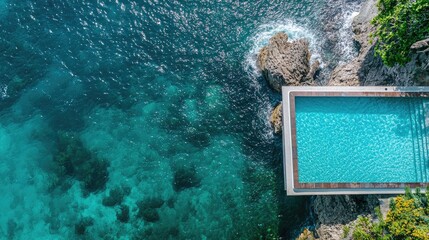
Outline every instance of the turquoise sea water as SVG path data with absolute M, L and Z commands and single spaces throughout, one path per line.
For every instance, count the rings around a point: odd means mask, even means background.
M 299 177 L 300 182 L 421 182 L 428 182 L 429 164 L 428 140 L 429 108 L 429 98 L 348 97 L 296 97 L 296 117 Z
M 3 210 L 0 216 L 0 238 L 19 239 L 252 239 L 279 235 L 288 238 L 295 237 L 302 227 L 310 224 L 308 198 L 287 198 L 283 189 L 281 139 L 273 136 L 267 120 L 269 110 L 281 97 L 270 90 L 255 68 L 255 57 L 258 50 L 278 31 L 286 31 L 293 38 L 307 37 L 316 59 L 321 53 L 319 43 L 323 40 L 317 19 L 325 1 L 226 1 L 129 1 L 58 1 L 0 0 L 0 206 Z

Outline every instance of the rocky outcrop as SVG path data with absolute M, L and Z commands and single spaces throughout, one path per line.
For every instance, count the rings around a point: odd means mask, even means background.
M 297 86 L 300 85 L 311 85 L 313 81 L 313 76 L 316 71 L 315 69 L 311 70 L 310 67 L 310 58 L 309 45 L 308 41 L 301 39 L 289 42 L 287 34 L 281 32 L 273 36 L 270 40 L 269 44 L 261 49 L 258 56 L 257 65 L 262 72 L 264 77 L 269 83 L 272 88 L 280 92 L 283 85 Z M 318 63 L 314 63 L 313 68 L 318 67 Z
M 322 73 L 323 75 L 327 74 L 329 78 L 330 72 L 334 69 L 339 62 L 347 61 L 354 56 L 353 50 L 353 39 L 349 33 L 351 30 L 351 21 L 353 14 L 359 10 L 364 0 L 344 0 L 340 1 L 336 0 L 326 0 L 321 3 L 322 5 L 319 16 L 320 20 L 320 27 L 324 37 L 322 38 L 320 43 L 323 50 L 320 54 L 323 60 L 324 66 Z
M 269 119 L 272 127 L 273 127 L 275 135 L 276 134 L 280 134 L 282 131 L 282 103 L 280 102 L 273 110 Z
M 338 86 L 360 86 L 359 73 L 360 67 L 364 60 L 365 56 L 367 56 L 373 47 L 369 40 L 369 34 L 374 30 L 370 22 L 377 14 L 376 0 L 368 0 L 363 4 L 359 13 L 353 20 L 352 26 L 354 34 L 355 34 L 354 39 L 360 45 L 359 55 L 350 62 L 344 65 L 337 66 L 332 73 L 328 84 Z
M 343 226 L 355 220 L 360 215 L 374 214 L 375 207 L 379 206 L 379 201 L 376 195 L 360 196 L 352 196 L 345 195 L 341 196 L 316 196 L 312 204 L 317 220 L 317 229 L 316 231 L 319 239 L 323 240 L 342 239 L 343 230 Z
M 305 39 L 301 39 L 293 41 L 288 41 L 288 35 L 282 32 L 280 32 L 273 36 L 270 40 L 269 44 L 261 49 L 258 55 L 257 64 L 263 75 L 273 89 L 280 92 L 283 85 L 292 86 L 313 85 L 314 78 L 320 66 L 318 61 L 313 62 L 310 67 L 310 58 L 309 43 Z M 282 117 L 281 104 L 278 104 L 273 110 L 270 117 L 270 122 L 274 130 L 275 135 L 281 133 L 282 129 Z
M 360 47 L 359 55 L 347 64 L 336 67 L 332 73 L 329 81 L 329 85 L 345 86 L 384 85 L 396 85 L 400 86 L 413 85 L 429 85 L 429 51 L 421 50 L 416 50 L 425 47 L 425 41 L 421 41 L 413 45 L 411 49 L 413 53 L 411 57 L 411 61 L 403 66 L 399 65 L 388 67 L 384 65 L 380 57 L 375 55 L 374 45 L 375 41 L 370 41 L 369 35 L 374 29 L 370 22 L 377 14 L 376 0 L 367 0 L 363 5 L 359 14 L 354 18 L 352 26 L 356 41 Z
M 421 53 L 428 52 L 429 50 L 429 38 L 427 39 L 426 39 L 419 41 L 415 43 L 411 46 L 411 50 L 417 52 L 417 53 Z
M 305 228 L 303 231 L 296 240 L 315 240 L 314 234 L 312 232 Z

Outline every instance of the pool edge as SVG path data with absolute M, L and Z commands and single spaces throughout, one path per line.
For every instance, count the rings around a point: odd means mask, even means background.
M 282 116 L 283 130 L 282 137 L 284 185 L 287 195 L 291 196 L 306 195 L 339 195 L 362 194 L 400 194 L 405 192 L 405 183 L 400 187 L 388 188 L 380 187 L 390 184 L 386 183 L 378 188 L 373 184 L 366 184 L 371 187 L 361 188 L 321 188 L 317 187 L 309 188 L 299 188 L 295 187 L 295 177 L 298 176 L 297 161 L 293 161 L 293 146 L 294 142 L 292 134 L 293 132 L 291 122 L 291 95 L 294 100 L 294 92 L 298 92 L 301 94 L 320 96 L 330 96 L 329 91 L 335 95 L 343 96 L 383 96 L 394 95 L 407 96 L 406 93 L 429 93 L 429 87 L 409 87 L 387 86 L 343 87 L 326 87 L 296 86 L 292 87 L 288 86 L 282 86 Z M 429 185 L 428 182 L 422 185 Z

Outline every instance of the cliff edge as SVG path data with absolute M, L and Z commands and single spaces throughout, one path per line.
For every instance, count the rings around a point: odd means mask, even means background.
M 370 34 L 374 31 L 374 27 L 370 23 L 373 18 L 378 14 L 377 0 L 367 0 L 362 6 L 359 14 L 354 19 L 352 25 L 353 31 L 355 35 L 354 38 L 359 48 L 359 52 L 358 56 L 348 63 L 343 65 L 337 66 L 333 71 L 329 80 L 328 85 L 335 86 L 365 86 L 388 85 L 406 86 L 415 85 L 429 85 L 429 51 L 419 50 L 419 47 L 424 47 L 425 40 L 413 48 L 414 44 L 410 49 L 412 53 L 410 62 L 402 66 L 398 64 L 392 67 L 385 66 L 380 57 L 375 55 L 375 51 L 374 47 L 376 40 L 371 41 Z

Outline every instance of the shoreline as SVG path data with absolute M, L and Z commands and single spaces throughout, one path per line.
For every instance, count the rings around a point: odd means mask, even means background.
M 397 64 L 392 67 L 385 66 L 379 56 L 375 56 L 374 49 L 374 42 L 370 39 L 370 35 L 375 29 L 370 22 L 378 13 L 377 0 L 366 0 L 361 6 L 358 14 L 354 16 L 352 23 L 353 37 L 354 41 L 359 47 L 357 55 L 346 62 L 339 62 L 332 71 L 326 82 L 326 86 L 414 86 L 429 85 L 429 69 L 423 64 L 429 61 L 429 54 L 424 52 L 412 51 L 411 61 L 403 66 Z M 355 221 L 359 215 L 370 215 L 375 216 L 374 207 L 380 207 L 386 210 L 386 195 L 341 195 L 337 196 L 316 196 L 311 200 L 310 215 L 314 215 L 315 223 L 315 230 L 319 239 L 342 239 L 343 227 Z M 287 55 L 296 55 L 292 50 L 284 49 L 284 47 L 295 43 L 283 40 L 275 35 L 269 43 L 277 50 L 267 50 L 263 49 L 258 57 L 258 64 L 265 78 L 274 90 L 278 90 L 280 86 L 295 86 L 316 85 L 310 80 L 302 80 L 308 72 L 304 72 L 299 75 L 290 75 L 291 70 L 284 68 L 282 64 L 307 69 L 306 64 L 296 65 L 297 61 L 288 59 Z M 271 124 L 276 134 L 281 133 L 281 123 L 282 113 L 280 104 L 274 106 L 270 119 Z M 272 51 L 279 55 L 271 56 L 266 51 Z M 315 74 L 315 70 L 306 70 Z M 284 59 L 276 64 L 277 59 Z M 273 68 L 268 64 L 274 64 Z

